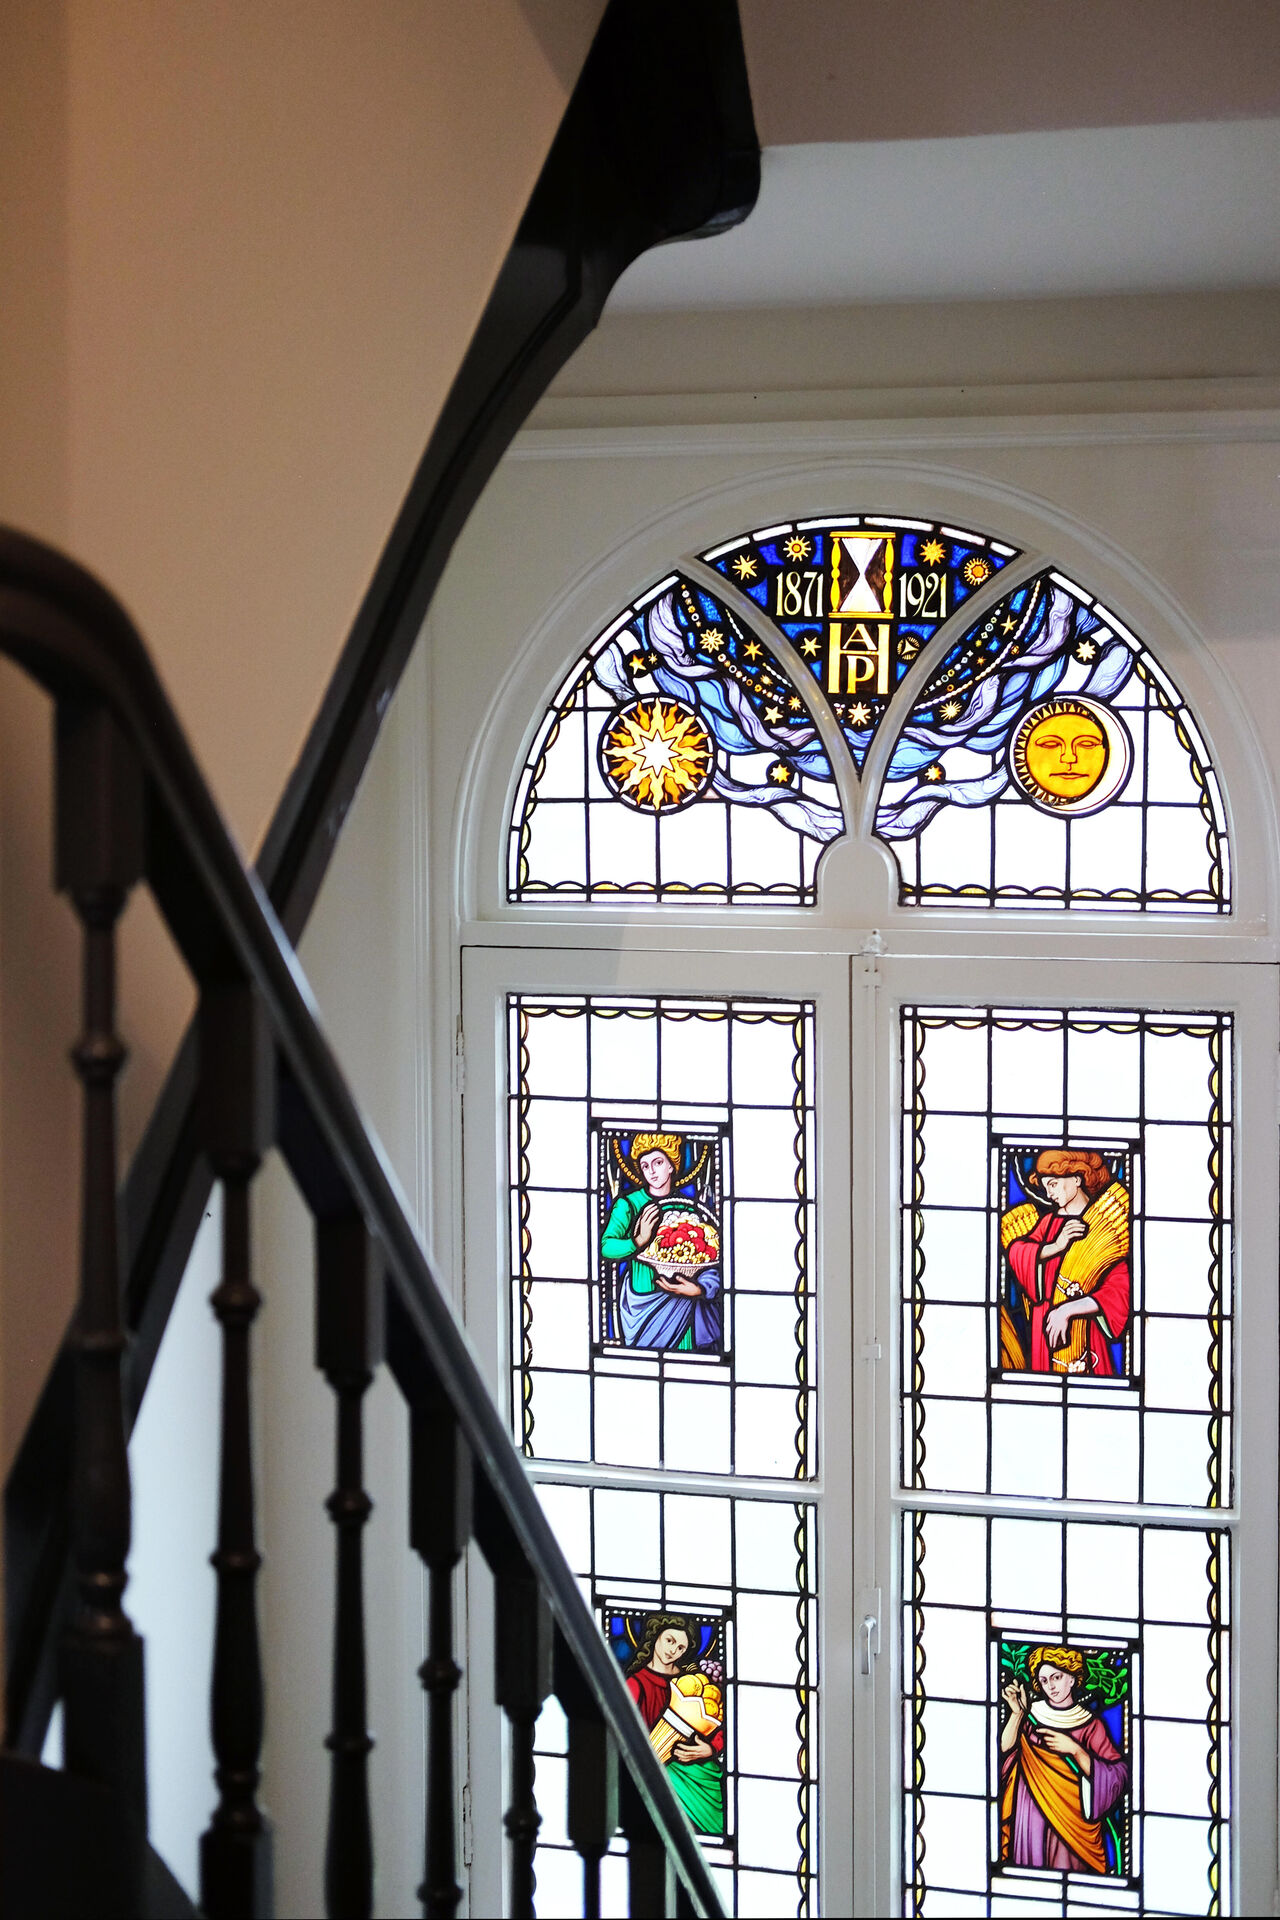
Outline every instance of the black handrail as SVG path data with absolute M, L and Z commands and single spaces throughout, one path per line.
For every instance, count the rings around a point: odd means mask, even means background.
M 561 366 L 595 325 L 617 276 L 641 252 L 664 241 L 720 231 L 746 217 L 759 189 L 759 156 L 735 0 L 611 0 L 547 162 L 385 548 L 311 732 L 266 836 L 257 875 L 290 940 L 303 930 L 383 719 L 459 530 L 513 435 Z M 63 1515 L 70 1472 L 71 1355 L 65 1346 L 47 1380 L 6 1487 L 7 1738 L 26 1752 L 39 1752 L 53 1699 L 52 1643 L 67 1596 L 67 1541 Z M 124 1373 L 127 1420 L 136 1417 L 213 1182 L 196 1120 L 197 1046 L 193 1029 L 175 1059 L 120 1198 L 126 1321 L 131 1337 Z
M 65 557 L 17 533 L 0 530 L 0 649 L 54 696 L 60 712 L 107 712 L 139 761 L 144 781 L 146 875 L 184 960 L 205 992 L 247 981 L 267 1023 L 285 1090 L 278 1104 L 278 1141 L 315 1213 L 358 1213 L 384 1262 L 390 1316 L 389 1361 L 411 1409 L 427 1413 L 436 1397 L 444 1399 L 477 1469 L 476 1537 L 495 1571 L 531 1578 L 549 1606 L 561 1644 L 592 1695 L 662 1844 L 699 1912 L 715 1916 L 721 1909 L 705 1860 L 646 1737 L 613 1659 L 582 1600 L 463 1332 L 430 1269 L 392 1172 L 321 1031 L 307 982 L 257 878 L 245 868 L 211 798 L 139 636 L 121 607 L 96 580 Z

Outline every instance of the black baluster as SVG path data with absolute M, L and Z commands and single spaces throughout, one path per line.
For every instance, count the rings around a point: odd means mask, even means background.
M 363 1594 L 363 1531 L 373 1507 L 363 1484 L 363 1400 L 382 1352 L 383 1273 L 371 1239 L 359 1215 L 346 1214 L 316 1221 L 317 1284 L 316 1360 L 337 1397 L 336 1486 L 326 1505 L 336 1530 L 336 1597 L 333 1651 L 332 1730 L 325 1742 L 331 1754 L 329 1818 L 325 1865 L 326 1910 L 333 1920 L 364 1920 L 373 1910 L 373 1850 L 368 1787 L 368 1756 L 374 1744 L 367 1727 L 366 1651 Z
M 410 1542 L 428 1569 L 428 1651 L 418 1674 L 428 1698 L 427 1783 L 424 1880 L 418 1891 L 426 1920 L 449 1920 L 462 1896 L 456 1873 L 454 1746 L 454 1696 L 462 1675 L 454 1657 L 453 1590 L 455 1571 L 471 1533 L 473 1480 L 471 1454 L 444 1395 L 433 1396 L 413 1408 L 411 1422 Z
M 583 1861 L 584 1920 L 601 1920 L 601 1863 L 618 1825 L 617 1752 L 603 1720 L 571 1710 L 568 1719 L 568 1837 Z
M 249 1188 L 271 1134 L 271 1055 L 259 1004 L 247 984 L 235 982 L 208 988 L 202 996 L 199 1016 L 200 1064 L 199 1113 L 202 1141 L 223 1192 L 223 1276 L 210 1301 L 222 1331 L 223 1359 L 218 1543 L 211 1557 L 217 1580 L 217 1607 L 211 1697 L 211 1727 L 219 1801 L 200 1847 L 202 1909 L 211 1920 L 242 1920 L 272 1912 L 272 1845 L 269 1825 L 257 1803 L 264 1710 L 256 1588 L 261 1559 L 256 1547 L 252 1433 L 250 1334 L 262 1299 L 251 1278 Z
M 568 1734 L 567 1834 L 583 1863 L 583 1896 L 585 1920 L 599 1920 L 601 1897 L 601 1862 L 618 1827 L 618 1754 L 593 1694 L 562 1634 L 557 1628 L 554 1635 L 553 1670 L 555 1692 L 566 1714 Z
M 530 1920 L 534 1913 L 534 1858 L 540 1822 L 534 1790 L 534 1742 L 536 1721 L 552 1684 L 552 1624 L 549 1609 L 533 1573 L 523 1569 L 499 1572 L 496 1581 L 495 1658 L 497 1702 L 507 1714 L 511 1731 L 511 1799 L 504 1823 L 510 1842 L 511 1914 L 518 1920 Z
M 147 1827 L 143 1649 L 123 1606 L 131 1528 L 131 1494 L 121 1385 L 124 1344 L 119 1291 L 115 1082 L 127 1054 L 115 1030 L 115 928 L 129 892 L 143 867 L 143 787 L 139 767 L 124 737 L 105 711 L 62 704 L 57 715 L 57 886 L 70 895 L 84 935 L 83 1032 L 71 1055 L 84 1095 L 80 1291 L 73 1333 L 76 1385 L 71 1527 L 78 1607 L 59 1648 L 66 1767 L 113 1787 L 139 1842 Z
M 625 1771 L 620 1781 L 620 1812 L 622 1829 L 628 1842 L 628 1905 L 631 1916 L 643 1916 L 645 1920 L 668 1920 L 675 1910 L 675 1879 L 674 1868 L 652 1819 L 629 1775 Z

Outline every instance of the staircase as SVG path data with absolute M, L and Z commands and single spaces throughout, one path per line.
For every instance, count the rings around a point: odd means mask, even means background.
M 609 1653 L 579 1593 L 381 1157 L 319 1029 L 294 949 L 454 538 L 513 432 L 597 317 L 620 270 L 648 245 L 725 228 L 751 209 L 759 166 L 735 5 L 713 0 L 691 11 L 662 0 L 612 0 L 530 205 L 395 527 L 254 872 L 247 871 L 227 834 L 137 632 L 108 591 L 67 558 L 15 533 L 0 532 L 0 648 L 55 701 L 56 881 L 80 922 L 84 1016 L 72 1056 L 84 1103 L 79 1307 L 6 1486 L 6 1735 L 0 1759 L 0 1898 L 7 1916 L 185 1914 L 197 1910 L 148 1844 L 143 1649 L 127 1612 L 130 1494 L 127 1444 L 213 1182 L 222 1187 L 220 1479 L 211 1724 L 217 1767 L 200 1855 L 199 1910 L 214 1919 L 272 1913 L 271 1828 L 257 1797 L 265 1704 L 255 1592 L 260 1560 L 252 1459 L 254 1279 L 248 1196 L 264 1153 L 278 1149 L 315 1224 L 316 1362 L 334 1396 L 336 1444 L 331 1716 L 325 1890 L 331 1916 L 373 1912 L 375 1826 L 368 1791 L 362 1536 L 370 1505 L 362 1480 L 362 1405 L 376 1369 L 385 1365 L 405 1403 L 410 1437 L 410 1544 L 426 1569 L 427 1647 L 421 1668 L 428 1766 L 420 1897 L 425 1915 L 452 1915 L 460 1903 L 457 1820 L 462 1778 L 455 1742 L 455 1570 L 473 1542 L 492 1570 L 495 1592 L 495 1712 L 506 1717 L 510 1769 L 505 1826 L 509 1912 L 533 1914 L 538 1826 L 533 1754 L 536 1717 L 554 1695 L 568 1719 L 568 1834 L 583 1863 L 584 1912 L 599 1914 L 601 1858 L 622 1833 L 632 1914 L 719 1914 L 717 1892 Z M 115 1099 L 126 1052 L 116 1031 L 116 925 L 133 888 L 148 886 L 197 989 L 198 1008 L 122 1189 L 118 1186 Z M 62 1704 L 65 1760 L 56 1770 L 38 1760 L 56 1704 Z

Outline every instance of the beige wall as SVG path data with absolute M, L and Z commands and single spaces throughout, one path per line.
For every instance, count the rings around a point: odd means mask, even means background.
M 268 0 L 222 0 L 207 8 L 156 0 L 9 0 L 0 23 L 0 516 L 69 549 L 120 593 L 139 622 L 229 821 L 246 850 L 256 846 L 299 748 L 382 543 L 535 179 L 602 9 L 600 0 Z M 63 1059 L 76 1019 L 65 910 L 41 896 L 47 865 L 47 761 L 40 703 L 5 677 L 0 705 L 0 1019 L 0 1423 L 6 1456 L 22 1429 L 71 1298 L 74 1111 Z M 136 1138 L 189 1001 L 148 910 L 132 910 L 124 1022 L 135 1056 L 125 1084 L 126 1137 Z M 63 1079 L 39 1107 L 29 1092 L 41 1064 Z

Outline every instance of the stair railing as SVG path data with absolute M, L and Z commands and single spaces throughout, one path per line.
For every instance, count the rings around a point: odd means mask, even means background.
M 77 1602 L 61 1637 L 58 1672 L 67 1771 L 111 1791 L 140 1849 L 147 1819 L 142 1646 L 125 1609 L 130 1520 L 116 1188 L 115 1083 L 126 1053 L 115 1027 L 115 927 L 132 887 L 148 884 L 198 990 L 195 1133 L 223 1194 L 222 1278 L 211 1298 L 223 1341 L 216 1623 L 211 1712 L 218 1801 L 201 1844 L 201 1910 L 213 1920 L 271 1913 L 271 1831 L 257 1798 L 264 1705 L 255 1587 L 259 1561 L 254 1503 L 251 1341 L 256 1308 L 249 1230 L 249 1188 L 265 1150 L 278 1147 L 316 1224 L 317 1362 L 335 1396 L 335 1595 L 326 1902 L 332 1916 L 372 1912 L 374 1859 L 368 1793 L 361 1533 L 370 1508 L 362 1473 L 362 1398 L 384 1356 L 408 1407 L 411 1542 L 427 1573 L 427 1774 L 422 1902 L 426 1915 L 452 1915 L 459 1901 L 453 1699 L 459 1680 L 452 1605 L 455 1568 L 473 1539 L 495 1575 L 495 1700 L 509 1723 L 509 1911 L 531 1916 L 539 1816 L 534 1786 L 534 1727 L 553 1693 L 568 1717 L 568 1832 L 583 1861 L 585 1913 L 600 1913 L 600 1862 L 620 1824 L 627 1842 L 631 1913 L 719 1915 L 717 1890 L 601 1635 L 591 1618 L 452 1310 L 429 1267 L 391 1173 L 322 1034 L 298 959 L 225 829 L 134 626 L 105 588 L 59 553 L 0 530 L 0 649 L 46 689 L 56 704 L 56 884 L 69 896 L 82 927 L 84 1020 L 73 1054 L 84 1104 L 82 1260 L 75 1328 L 75 1430 L 70 1520 Z M 144 1911 L 140 1851 L 136 1888 L 121 1910 Z

